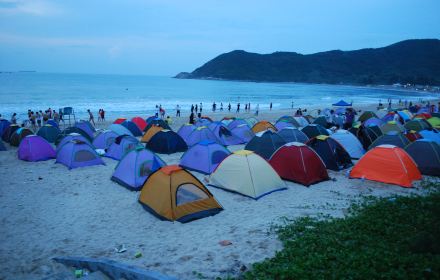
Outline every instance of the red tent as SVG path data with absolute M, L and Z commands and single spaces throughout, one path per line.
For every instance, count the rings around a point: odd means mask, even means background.
M 120 124 L 127 120 L 126 118 L 120 118 L 116 119 L 113 123 L 114 124 Z
M 269 161 L 270 164 L 280 176 L 283 179 L 299 183 L 307 186 L 329 179 L 329 177 L 324 163 L 317 153 L 313 149 L 302 143 L 294 142 L 286 144 L 275 151 Z
M 143 118 L 139 117 L 135 117 L 131 119 L 132 122 L 136 124 L 141 131 L 145 131 L 144 130 L 147 125 L 147 123 Z

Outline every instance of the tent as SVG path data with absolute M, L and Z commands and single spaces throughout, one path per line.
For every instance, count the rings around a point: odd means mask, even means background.
M 145 133 L 151 126 L 156 125 L 154 126 L 159 126 L 163 128 L 169 130 L 173 130 L 170 127 L 163 119 L 159 118 L 154 118 L 150 119 L 150 117 L 148 121 L 147 119 L 147 125 L 144 130 Z
M 192 124 L 187 123 L 187 124 L 182 125 L 179 129 L 177 133 L 180 136 L 185 140 L 195 128 L 197 127 Z
M 343 147 L 343 146 L 333 139 L 328 136 L 321 135 L 311 139 L 306 144 L 313 149 L 321 158 L 325 164 L 327 169 L 338 171 L 345 169 L 352 166 L 351 158 L 347 151 Z
M 352 159 L 358 159 L 362 157 L 365 152 L 364 148 L 360 142 L 353 134 L 346 130 L 339 129 L 334 133 L 330 135 L 330 137 L 338 142 L 348 153 Z
M 402 118 L 404 122 L 410 121 L 412 117 L 411 115 L 412 114 L 407 111 L 399 111 L 396 113 L 398 113 L 401 118 Z
M 138 147 L 138 148 L 127 153 L 121 160 L 116 167 L 111 179 L 121 185 L 131 190 L 135 190 L 136 191 L 140 190 L 148 177 L 149 176 L 158 169 L 166 165 L 164 161 L 159 157 L 152 152 L 142 147 Z
M 380 126 L 380 128 L 383 134 L 387 134 L 390 132 L 396 132 L 401 133 L 405 131 L 405 130 L 403 126 L 399 124 L 394 121 L 390 121 Z
M 301 116 L 297 117 L 294 117 L 295 121 L 296 120 L 300 127 L 304 127 L 308 125 L 309 123 L 307 119 Z
M 230 123 L 237 118 L 233 117 L 234 116 L 226 116 L 221 119 L 221 123 L 222 123 L 227 126 Z
M 268 160 L 277 149 L 287 143 L 282 137 L 275 133 L 270 130 L 266 130 L 266 131 L 258 133 L 253 137 L 245 147 L 245 150 L 253 151 L 265 159 Z
M 375 117 L 371 118 L 370 118 L 365 121 L 364 122 L 364 126 L 371 127 L 371 126 L 375 126 L 379 127 L 383 125 L 384 123 L 381 119 L 377 118 L 373 118 Z
M 84 142 L 90 145 L 92 144 L 82 135 L 77 133 L 71 133 L 66 135 L 58 142 L 56 150 L 58 152 L 64 144 L 65 144 L 72 141 L 77 141 Z
M 125 127 L 120 124 L 111 124 L 108 128 L 108 129 L 113 131 L 119 135 L 125 135 L 134 136 L 131 132 L 130 130 L 129 130 Z
M 296 128 L 292 128 L 288 127 L 289 128 L 285 128 L 277 132 L 278 135 L 282 137 L 285 141 L 287 143 L 291 142 L 295 142 L 306 143 L 309 139 L 305 133 L 304 133 L 300 130 Z
M 341 99 L 341 100 L 336 103 L 333 103 L 332 106 L 348 107 L 351 107 L 352 105 L 352 103 L 348 103 Z
M 381 145 L 367 152 L 356 164 L 350 172 L 350 178 L 358 178 L 399 185 L 405 187 L 411 187 L 413 181 L 421 179 L 421 174 L 412 158 L 402 149 L 392 145 Z
M 378 126 L 370 127 L 360 126 L 357 132 L 357 137 L 362 144 L 364 150 L 367 150 L 370 145 L 379 137 L 383 135 L 381 131 Z
M 305 144 L 296 142 L 288 143 L 278 149 L 272 156 L 269 161 L 270 164 L 279 175 L 283 179 L 299 183 L 308 186 L 329 179 L 329 177 L 324 163 L 316 152 Z
M 135 117 L 131 119 L 132 122 L 136 124 L 140 131 L 144 131 L 144 130 L 147 125 L 147 123 L 143 118 L 139 117 Z
M 432 115 L 428 113 L 418 113 L 413 117 L 415 118 L 428 119 L 432 117 Z
M 434 130 L 423 130 L 418 133 L 425 139 L 427 139 L 438 143 L 439 145 L 440 143 L 440 134 L 437 130 L 433 129 Z
M 74 140 L 66 143 L 57 151 L 56 163 L 60 163 L 64 165 L 70 169 L 81 167 L 97 165 L 105 165 L 105 164 L 90 144 L 78 140 Z
M 321 126 L 325 128 L 329 127 L 328 126 L 328 124 L 325 116 L 320 116 L 316 118 L 313 122 L 313 124 L 316 124 Z
M 252 127 L 252 131 L 255 133 L 261 132 L 267 130 L 271 130 L 275 132 L 277 131 L 276 127 L 269 122 L 262 120 L 264 121 L 260 121 L 257 123 Z
M 93 139 L 86 132 L 81 129 L 77 127 L 69 127 L 65 129 L 60 133 L 55 141 L 55 145 L 57 145 L 58 147 L 59 142 L 67 135 L 72 133 L 76 133 L 81 135 L 85 138 L 86 138 L 89 143 L 92 143 Z
M 408 122 L 404 124 L 404 126 L 407 130 L 420 131 L 426 129 L 431 129 L 432 127 L 430 123 L 424 119 L 413 119 L 415 120 L 408 121 Z
M 5 119 L 0 119 L 0 136 L 2 136 L 4 131 L 12 124 L 7 120 Z
M 285 121 L 282 121 L 275 123 L 275 128 L 276 126 L 277 131 L 281 130 L 285 128 L 295 128 L 297 127 L 292 124 L 292 123 Z
M 248 143 L 255 135 L 251 128 L 246 124 L 242 124 L 237 126 L 231 130 L 232 135 L 236 136 L 237 137 L 241 140 L 241 143 Z
M 192 131 L 190 135 L 189 135 L 187 139 L 184 139 L 188 146 L 192 146 L 204 140 L 208 140 L 216 142 L 218 140 L 217 139 L 213 132 L 205 126 L 201 126 Z
M 151 122 L 156 119 L 161 119 L 159 118 L 154 115 L 149 117 L 146 119 L 147 126 L 150 122 Z
M 436 128 L 440 128 L 440 118 L 438 117 L 432 117 L 427 120 L 427 121 L 432 127 Z
M 0 140 L 0 151 L 6 151 L 7 150 L 2 140 Z
M 187 151 L 183 155 L 180 160 L 180 165 L 186 169 L 192 170 L 206 174 L 210 174 L 213 172 L 220 162 L 224 160 L 227 156 L 231 154 L 225 147 L 213 141 L 204 140 L 193 146 Z
M 125 118 L 120 118 L 116 119 L 113 123 L 114 124 L 120 124 L 128 119 Z
M 165 129 L 156 133 L 150 140 L 147 144 L 147 148 L 154 152 L 159 153 L 166 154 L 170 154 L 178 152 L 182 152 L 187 151 L 188 147 L 184 140 L 176 133 L 170 130 Z
M 388 113 L 380 119 L 382 119 L 382 121 L 387 122 L 393 121 L 394 119 L 395 112 L 394 114 L 394 112 L 390 112 Z
M 219 213 L 223 208 L 215 199 L 211 193 L 197 178 L 187 171 L 176 165 L 169 165 L 161 168 L 150 175 L 143 186 L 139 197 L 139 201 L 145 209 L 161 220 L 178 221 L 183 223 L 213 215 Z
M 227 123 L 227 127 L 230 131 L 231 130 L 240 125 L 248 125 L 248 123 L 243 119 L 236 119 L 234 120 L 228 124 Z
M 419 139 L 420 139 L 424 138 L 417 132 L 412 130 L 404 134 L 405 137 L 411 142 L 413 142 Z
M 61 132 L 58 128 L 51 125 L 47 125 L 47 124 L 43 126 L 38 130 L 37 135 L 42 137 L 47 141 L 51 143 L 54 143 Z
M 233 134 L 232 133 L 225 125 L 220 122 L 212 122 L 208 127 L 214 134 L 216 136 L 217 140 L 218 143 L 223 145 L 225 146 L 242 144 L 243 140 L 237 136 Z
M 410 142 L 402 133 L 392 132 L 388 134 L 383 135 L 378 138 L 369 146 L 369 150 L 377 146 L 386 144 L 393 145 L 398 147 L 403 148 L 409 144 Z
M 285 115 L 285 116 L 280 117 L 277 121 L 277 123 L 280 122 L 286 122 L 290 123 L 294 126 L 297 127 L 301 126 L 298 122 L 294 117 Z
M 165 129 L 159 126 L 151 126 L 144 134 L 141 139 L 142 144 L 143 143 L 147 143 L 157 132 L 164 130 Z
M 20 126 L 15 124 L 12 124 L 7 127 L 6 128 L 3 132 L 2 136 L 2 140 L 7 143 L 11 142 L 10 141 L 10 139 L 13 133 L 20 128 Z
M 142 132 L 139 128 L 134 122 L 127 120 L 123 122 L 120 125 L 124 126 L 126 128 L 130 131 L 133 136 L 137 137 L 142 136 Z
M 88 134 L 91 141 L 94 137 L 94 134 L 96 130 L 95 129 L 90 122 L 86 121 L 80 121 L 75 123 L 74 127 L 76 127 L 82 130 Z
M 116 132 L 109 130 L 104 130 L 99 133 L 93 141 L 93 146 L 97 149 L 107 149 L 114 143 L 115 139 L 119 136 Z
M 18 151 L 18 157 L 20 160 L 36 162 L 34 161 L 42 161 L 56 158 L 56 152 L 48 142 L 43 138 L 39 136 L 35 135 L 29 135 L 22 140 L 19 146 Z
M 405 151 L 410 155 L 417 165 L 421 173 L 425 175 L 434 176 L 440 176 L 440 146 L 438 143 L 424 139 L 420 139 L 412 143 L 405 147 Z
M 308 138 L 312 138 L 317 136 L 320 135 L 329 135 L 328 131 L 323 127 L 321 125 L 313 124 L 309 124 L 301 129 L 302 132 L 307 135 Z
M 214 172 L 210 175 L 210 185 L 247 196 L 254 199 L 258 199 L 273 192 L 286 189 L 286 186 L 274 169 L 261 157 L 252 151 L 245 150 L 241 150 L 233 153 L 222 161 Z
M 106 151 L 106 152 L 104 156 L 107 157 L 117 160 L 121 160 L 125 155 L 134 150 L 140 147 L 144 148 L 143 147 L 137 139 L 132 136 L 126 135 L 123 135 L 116 137 L 114 141 L 109 147 Z
M 14 131 L 10 138 L 10 145 L 13 146 L 18 147 L 21 142 L 26 136 L 30 135 L 34 135 L 34 134 L 30 129 L 24 128 L 23 127 Z
M 209 120 L 204 118 L 200 118 L 195 122 L 194 126 L 195 125 L 196 127 L 207 126 L 211 123 L 213 122 Z
M 58 122 L 57 122 L 53 119 L 49 119 L 43 124 L 51 125 L 55 127 L 59 128 L 59 126 Z
M 252 128 L 257 122 L 258 124 L 258 119 L 254 117 L 248 117 L 250 118 L 246 118 L 245 120 L 250 128 Z

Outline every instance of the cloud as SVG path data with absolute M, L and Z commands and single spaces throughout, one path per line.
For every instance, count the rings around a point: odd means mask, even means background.
M 37 16 L 46 16 L 58 14 L 62 11 L 60 8 L 52 3 L 45 0 L 0 0 L 0 15 L 16 15 L 23 14 Z

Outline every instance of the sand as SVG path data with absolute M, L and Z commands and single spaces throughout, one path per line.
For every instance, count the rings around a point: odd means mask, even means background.
M 69 170 L 61 164 L 54 164 L 55 160 L 34 163 L 17 160 L 17 150 L 8 145 L 9 150 L 0 154 L 1 177 L 0 182 L 0 237 L 0 279 L 28 279 L 55 278 L 55 274 L 63 270 L 62 266 L 54 263 L 51 259 L 57 256 L 80 256 L 112 259 L 159 272 L 182 279 L 195 279 L 199 273 L 210 279 L 218 276 L 237 275 L 242 271 L 251 268 L 251 264 L 272 257 L 282 246 L 276 235 L 271 229 L 274 225 L 282 223 L 285 218 L 291 219 L 302 216 L 315 216 L 321 213 L 342 217 L 350 203 L 363 195 L 383 196 L 404 195 L 423 192 L 418 183 L 411 189 L 367 181 L 348 179 L 346 171 L 328 173 L 334 179 L 308 187 L 286 181 L 288 190 L 273 193 L 256 201 L 239 195 L 208 187 L 225 210 L 217 215 L 185 224 L 161 221 L 144 210 L 138 202 L 138 192 L 132 192 L 109 180 L 118 161 L 104 158 L 106 166 L 96 166 Z M 258 118 L 272 121 L 289 112 L 274 111 L 262 113 Z M 169 164 L 177 164 L 182 153 L 160 156 Z M 114 248 L 123 243 L 127 249 L 125 253 L 115 253 Z M 173 128 L 177 129 L 187 118 L 174 119 Z M 222 246 L 218 243 L 223 240 L 231 241 L 232 245 Z M 241 149 L 241 145 L 230 147 L 231 151 Z M 206 176 L 193 172 L 201 181 Z M 222 118 L 218 113 L 209 115 L 216 119 Z M 136 252 L 141 252 L 143 256 L 135 259 Z M 105 127 L 107 123 L 97 126 Z

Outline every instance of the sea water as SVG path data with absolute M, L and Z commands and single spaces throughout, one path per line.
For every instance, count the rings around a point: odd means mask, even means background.
M 310 106 L 330 107 L 334 103 L 342 99 L 353 104 L 378 103 L 380 99 L 385 105 L 389 97 L 396 103 L 398 99 L 416 101 L 422 98 L 426 100 L 435 98 L 434 93 L 404 91 L 340 85 L 326 85 L 287 83 L 265 83 L 226 81 L 176 79 L 169 77 L 117 75 L 69 74 L 36 73 L 19 72 L 17 73 L 0 73 L 0 113 L 5 118 L 9 119 L 12 113 L 16 112 L 22 120 L 26 117 L 27 109 L 34 111 L 50 108 L 57 110 L 64 107 L 73 107 L 78 117 L 85 117 L 88 108 L 96 115 L 99 109 L 104 109 L 109 117 L 118 117 L 138 115 L 145 117 L 153 114 L 156 110 L 156 105 L 160 105 L 169 113 L 174 113 L 177 103 L 182 109 L 182 113 L 189 112 L 191 104 L 203 103 L 204 112 L 211 110 L 212 103 L 216 102 L 219 110 L 221 101 L 225 110 L 230 102 L 234 111 L 239 101 L 244 109 L 244 103 L 250 103 L 253 110 L 258 103 L 261 110 L 265 110 L 272 101 L 274 109 L 284 109 L 291 108 L 292 102 L 294 108 L 306 108 Z

